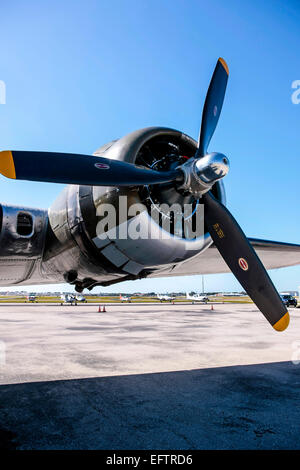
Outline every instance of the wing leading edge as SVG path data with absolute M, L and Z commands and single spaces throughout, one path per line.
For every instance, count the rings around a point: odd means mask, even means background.
M 226 273 L 230 271 L 213 243 L 205 252 L 198 254 L 192 258 L 176 265 L 153 272 L 147 277 L 161 277 L 178 276 L 204 274 L 209 274 Z M 272 269 L 296 265 L 300 264 L 300 245 L 252 238 L 248 238 L 264 265 L 266 269 Z

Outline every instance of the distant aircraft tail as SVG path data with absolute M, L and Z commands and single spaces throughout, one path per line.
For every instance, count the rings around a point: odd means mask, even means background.
M 188 292 L 186 292 L 186 298 L 189 299 L 191 298 Z

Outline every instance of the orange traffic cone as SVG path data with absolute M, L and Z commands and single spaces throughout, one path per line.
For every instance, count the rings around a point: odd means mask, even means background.
M 211 306 L 211 310 L 214 310 L 214 308 L 212 304 Z
M 99 305 L 98 309 L 98 313 L 102 312 L 101 311 L 101 305 Z
M 104 304 L 102 312 L 106 312 L 106 309 Z

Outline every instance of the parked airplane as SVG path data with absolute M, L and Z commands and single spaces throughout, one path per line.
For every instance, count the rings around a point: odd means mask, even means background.
M 36 294 L 32 293 L 28 294 L 26 297 L 26 301 L 31 302 L 35 302 L 37 301 L 37 297 Z
M 61 300 L 61 305 L 63 305 L 63 303 L 68 303 L 72 305 L 77 305 L 77 303 L 76 296 L 72 294 L 63 294 L 60 296 Z
M 157 294 L 157 298 L 161 301 L 159 302 L 167 301 L 171 301 L 175 299 L 175 297 L 169 296 L 167 295 L 163 295 Z
M 81 294 L 76 294 L 75 297 L 76 301 L 79 302 L 83 303 L 87 303 L 87 301 L 85 297 Z
M 221 153 L 207 151 L 218 122 L 222 107 L 229 73 L 227 63 L 221 57 L 217 62 L 205 100 L 198 142 L 181 131 L 160 127 L 152 127 L 136 131 L 120 139 L 103 145 L 92 155 L 81 155 L 51 152 L 15 151 L 0 152 L 0 173 L 11 179 L 69 184 L 48 210 L 1 205 L 0 236 L 0 285 L 30 285 L 68 282 L 80 293 L 86 288 L 90 290 L 97 286 L 107 286 L 123 281 L 145 278 L 217 273 L 231 271 L 275 330 L 282 331 L 289 325 L 289 314 L 265 269 L 295 265 L 300 263 L 300 245 L 247 238 L 232 215 L 225 206 L 225 193 L 222 180 L 229 171 L 229 159 Z M 191 214 L 182 213 L 182 223 L 177 224 L 163 208 L 167 204 L 171 205 L 175 201 L 182 209 L 186 203 L 195 208 Z M 192 228 L 200 201 L 204 205 L 205 231 L 195 237 Z M 103 227 L 104 209 L 109 204 L 120 216 L 114 218 L 110 231 Z M 148 236 L 138 238 L 124 237 L 124 227 L 129 230 L 139 225 Z M 133 216 L 127 213 L 136 203 L 143 204 L 144 209 Z M 162 223 L 167 220 L 171 221 L 168 228 Z M 125 211 L 122 197 L 126 195 Z M 261 256 L 264 267 L 257 255 Z
M 198 302 L 202 302 L 207 303 L 209 300 L 208 296 L 196 294 L 194 295 L 190 295 L 187 291 L 186 293 L 186 298 L 194 303 L 195 301 Z
M 131 297 L 129 296 L 122 296 L 120 293 L 120 300 L 123 304 L 123 302 L 127 302 L 131 303 Z

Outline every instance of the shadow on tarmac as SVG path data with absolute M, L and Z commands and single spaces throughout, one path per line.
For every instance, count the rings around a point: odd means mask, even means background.
M 300 449 L 300 367 L 288 362 L 145 374 L 17 384 L 0 386 L 0 449 L 179 449 Z

